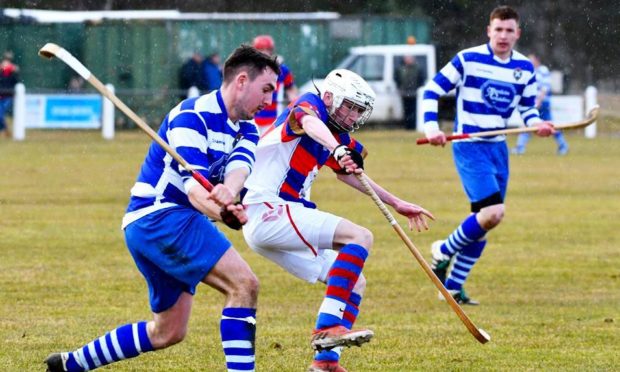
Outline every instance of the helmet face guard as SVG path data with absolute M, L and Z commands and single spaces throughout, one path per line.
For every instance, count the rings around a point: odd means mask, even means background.
M 345 98 L 339 106 L 333 105 L 334 109 L 330 116 L 334 123 L 332 124 L 340 130 L 350 132 L 357 130 L 362 125 L 366 122 L 372 112 L 372 107 L 368 107 L 369 105 L 353 102 Z
M 324 82 L 324 91 L 332 93 L 333 101 L 329 111 L 329 124 L 339 131 L 346 132 L 351 132 L 357 129 L 366 122 L 371 115 L 376 95 L 365 80 L 355 73 L 351 71 L 343 69 L 337 69 L 329 73 Z

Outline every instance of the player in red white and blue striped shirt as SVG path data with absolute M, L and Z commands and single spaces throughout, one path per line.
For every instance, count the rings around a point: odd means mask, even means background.
M 349 134 L 364 123 L 372 111 L 375 94 L 363 79 L 351 71 L 338 69 L 327 75 L 321 95 L 306 93 L 293 102 L 262 137 L 257 147 L 254 171 L 245 184 L 247 191 L 243 199 L 249 219 L 243 230 L 246 241 L 253 250 L 276 263 L 297 277 L 312 283 L 320 281 L 327 285 L 313 334 L 312 346 L 317 352 L 309 371 L 316 372 L 330 371 L 339 372 L 345 371 L 339 363 L 341 346 L 358 345 L 369 340 L 374 333 L 365 329 L 351 330 L 358 314 L 366 282 L 362 273 L 363 267 L 373 242 L 371 231 L 344 218 L 316 209 L 316 205 L 307 199 L 307 193 L 322 166 L 326 165 L 336 171 L 339 180 L 363 192 L 364 188 L 354 174 L 362 171 L 365 148 Z M 433 217 L 425 209 L 398 198 L 371 181 L 371 185 L 382 200 L 408 219 L 410 228 L 417 227 L 418 231 L 427 227 L 426 217 Z

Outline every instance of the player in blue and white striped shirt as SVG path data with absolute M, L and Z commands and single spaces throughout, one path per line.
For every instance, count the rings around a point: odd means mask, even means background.
M 159 135 L 189 163 L 216 187 L 210 192 L 203 188 L 156 143 L 151 145 L 131 193 L 131 199 L 122 225 L 129 250 L 148 285 L 153 320 L 124 325 L 72 352 L 51 354 L 46 360 L 48 371 L 86 371 L 146 352 L 165 348 L 182 341 L 185 336 L 196 286 L 202 282 L 225 294 L 226 300 L 221 319 L 220 330 L 228 371 L 255 371 L 254 350 L 258 280 L 224 235 L 209 219 L 220 220 L 223 214 L 242 224 L 247 221 L 243 206 L 232 204 L 252 169 L 255 158 L 254 152 L 259 138 L 255 124 L 250 121 L 256 113 L 271 102 L 279 70 L 276 60 L 249 46 L 241 46 L 230 55 L 224 66 L 224 81 L 220 89 L 204 96 L 184 100 L 169 112 L 158 131 Z
M 447 136 L 438 128 L 438 98 L 455 88 L 457 110 L 454 132 L 458 134 L 481 132 L 506 128 L 508 119 L 516 108 L 519 112 L 527 126 L 537 125 L 539 129 L 536 133 L 541 136 L 547 136 L 555 132 L 551 122 L 542 121 L 535 106 L 536 84 L 533 65 L 526 57 L 512 49 L 521 34 L 518 12 L 507 6 L 500 6 L 491 12 L 487 32 L 489 43 L 461 51 L 428 83 L 425 89 L 423 102 L 425 134 L 431 144 L 445 146 Z M 466 295 L 463 286 L 471 269 L 481 255 L 486 242 L 485 234 L 500 223 L 504 215 L 504 201 L 509 176 L 508 153 L 504 135 L 488 137 L 479 137 L 455 142 L 452 147 L 455 164 L 465 191 L 471 203 L 472 214 L 445 240 L 435 242 L 432 247 L 433 270 L 457 301 L 464 304 L 478 304 Z M 450 275 L 446 278 L 448 267 L 454 257 L 454 262 Z
M 548 67 L 542 64 L 539 57 L 534 54 L 530 54 L 528 57 L 531 61 L 535 69 L 536 78 L 538 87 L 538 92 L 535 104 L 539 111 L 541 119 L 546 120 L 552 120 L 551 111 L 551 76 Z M 525 153 L 526 147 L 532 134 L 526 132 L 519 134 L 515 148 L 512 149 L 512 153 L 519 155 Z M 563 135 L 562 131 L 558 131 L 553 135 L 557 144 L 557 155 L 566 155 L 568 152 L 568 145 Z

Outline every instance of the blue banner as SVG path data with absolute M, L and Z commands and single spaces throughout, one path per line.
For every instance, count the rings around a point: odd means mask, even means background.
M 26 100 L 27 112 L 27 127 L 38 128 L 86 129 L 92 129 L 101 128 L 102 122 L 102 96 L 94 94 L 78 94 L 74 95 L 29 95 Z

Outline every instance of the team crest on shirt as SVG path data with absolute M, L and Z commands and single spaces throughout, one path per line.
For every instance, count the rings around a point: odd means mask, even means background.
M 523 70 L 521 68 L 517 68 L 513 71 L 513 75 L 516 81 L 519 81 L 523 75 Z
M 481 85 L 480 89 L 482 93 L 482 97 L 484 105 L 501 113 L 506 113 L 511 109 L 513 100 L 514 100 L 517 94 L 516 90 L 513 84 L 506 83 L 500 81 L 488 80 Z

